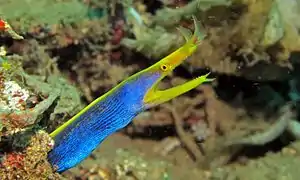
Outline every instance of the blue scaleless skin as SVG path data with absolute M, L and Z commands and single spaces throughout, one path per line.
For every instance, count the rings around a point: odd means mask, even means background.
M 47 158 L 57 172 L 62 172 L 75 166 L 91 154 L 92 151 L 106 138 L 113 133 L 129 124 L 135 116 L 144 110 L 153 106 L 163 103 L 176 97 L 194 88 L 203 83 L 214 80 L 207 78 L 208 74 L 202 76 L 178 86 L 165 90 L 161 90 L 157 89 L 158 84 L 163 78 L 169 74 L 189 56 L 196 50 L 200 42 L 205 37 L 199 30 L 199 24 L 194 16 L 195 30 L 193 35 L 189 30 L 180 27 L 179 30 L 186 40 L 186 43 L 174 52 L 148 68 L 141 71 L 131 76 L 103 95 L 95 100 L 76 115 L 49 135 L 56 141 L 54 147 L 49 153 Z

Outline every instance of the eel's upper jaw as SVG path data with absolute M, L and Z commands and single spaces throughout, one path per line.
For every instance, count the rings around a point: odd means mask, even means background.
M 196 78 L 183 84 L 164 90 L 158 90 L 157 88 L 157 84 L 154 85 L 153 88 L 150 89 L 144 99 L 145 104 L 150 107 L 153 106 L 163 103 L 170 100 L 187 92 L 206 82 L 211 82 L 215 79 L 213 78 L 208 78 L 208 77 L 210 73 L 208 73 L 204 75 Z
M 157 105 L 172 99 L 192 89 L 205 82 L 210 82 L 214 79 L 207 78 L 209 74 L 204 75 L 178 86 L 165 90 L 158 90 L 157 88 L 158 84 L 166 75 L 170 73 L 178 66 L 184 61 L 192 54 L 195 52 L 199 44 L 203 39 L 206 35 L 206 33 L 202 32 L 201 25 L 193 15 L 193 17 L 195 28 L 193 35 L 188 29 L 182 28 L 184 27 L 179 28 L 180 33 L 182 34 L 186 41 L 186 43 L 174 52 L 170 54 L 166 57 L 148 69 L 151 70 L 153 66 L 154 68 L 158 65 L 164 64 L 170 66 L 170 69 L 163 73 L 161 76 L 153 85 L 147 92 L 144 97 L 144 102 L 147 107 Z

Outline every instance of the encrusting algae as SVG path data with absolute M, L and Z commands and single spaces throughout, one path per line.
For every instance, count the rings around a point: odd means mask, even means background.
M 51 166 L 46 159 L 48 153 L 53 146 L 53 141 L 51 137 L 44 131 L 41 130 L 37 132 L 31 131 L 33 132 L 21 132 L 24 139 L 28 136 L 29 141 L 26 143 L 30 143 L 27 145 L 22 142 L 18 142 L 22 144 L 15 143 L 16 146 L 20 146 L 15 149 L 13 148 L 11 152 L 7 152 L 6 154 L 2 155 L 2 159 L 0 171 L 0 175 L 1 179 L 6 179 L 10 180 L 19 179 L 33 180 L 42 179 L 54 180 L 60 178 L 60 174 L 54 173 Z M 22 148 L 23 145 L 28 146 L 21 150 L 17 150 Z

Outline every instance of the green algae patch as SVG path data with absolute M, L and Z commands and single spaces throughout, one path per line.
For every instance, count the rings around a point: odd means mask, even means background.
M 29 27 L 40 25 L 47 25 L 58 24 L 62 22 L 65 23 L 71 23 L 80 21 L 87 17 L 88 7 L 79 1 L 75 0 L 58 1 L 54 0 L 38 0 L 40 1 L 32 0 L 21 1 L 19 0 L 0 0 L 1 5 L 0 10 L 1 17 L 9 21 L 14 25 L 18 25 L 21 30 L 24 31 L 28 30 Z

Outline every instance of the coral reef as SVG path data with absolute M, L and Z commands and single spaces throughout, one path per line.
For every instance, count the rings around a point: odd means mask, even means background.
M 46 82 L 43 82 L 41 78 L 26 74 L 21 68 L 13 75 L 20 76 L 24 86 L 31 90 L 31 94 L 27 89 L 21 89 L 19 85 L 14 81 L 4 81 L 4 88 L 2 93 L 2 97 L 7 101 L 7 105 L 2 104 L 3 108 L 1 110 L 2 124 L 4 124 L 8 127 L 14 124 L 13 128 L 23 128 L 38 123 L 41 115 L 47 111 L 54 103 L 57 100 L 55 107 L 53 111 L 50 115 L 50 121 L 56 119 L 55 123 L 59 122 L 56 118 L 57 115 L 62 116 L 60 119 L 65 119 L 67 118 L 62 118 L 64 114 L 70 116 L 79 111 L 83 107 L 81 103 L 80 95 L 76 89 L 76 88 L 71 86 L 61 77 L 53 75 L 48 77 Z M 25 102 L 33 105 L 33 107 L 25 107 L 24 104 L 22 109 L 20 109 Z M 44 97 L 45 99 L 40 101 L 38 100 L 38 96 Z M 52 124 L 48 122 L 48 126 Z M 32 98 L 28 99 L 30 95 Z
M 0 174 L 1 179 L 27 179 L 31 180 L 38 179 L 59 179 L 62 177 L 58 174 L 54 173 L 50 164 L 46 161 L 47 154 L 51 149 L 53 145 L 53 141 L 47 133 L 43 131 L 30 132 L 20 132 L 19 137 L 23 135 L 22 139 L 17 140 L 12 147 L 11 151 L 6 154 L 2 155 L 1 159 L 1 163 Z M 20 152 L 20 146 L 24 148 Z M 25 149 L 24 147 L 25 143 L 27 143 Z
M 296 8 L 289 16 L 279 12 L 289 8 L 291 3 L 277 4 L 283 2 L 269 1 L 241 1 L 233 4 L 229 1 L 213 1 L 203 5 L 195 0 L 181 8 L 175 9 L 165 8 L 157 12 L 156 16 L 153 17 L 154 21 L 152 26 L 141 25 L 137 23 L 134 23 L 133 33 L 136 39 L 123 38 L 122 44 L 131 48 L 134 48 L 150 57 L 158 58 L 163 56 L 174 49 L 178 42 L 173 39 L 180 39 L 166 23 L 182 24 L 186 24 L 183 18 L 187 19 L 188 15 L 181 15 L 181 13 L 191 14 L 189 9 L 203 8 L 206 13 L 196 12 L 204 18 L 202 18 L 207 30 L 208 37 L 202 43 L 197 54 L 191 58 L 190 65 L 193 69 L 207 67 L 215 72 L 238 75 L 252 80 L 275 80 L 286 77 L 292 65 L 287 61 L 293 51 L 297 51 L 299 38 L 297 33 L 289 33 L 289 29 L 295 30 L 291 24 L 293 17 L 297 15 Z M 165 39 L 161 41 L 154 41 L 156 36 Z M 170 20 L 169 16 L 171 16 L 178 20 Z M 294 37 L 286 41 L 293 34 Z M 263 69 L 259 72 L 255 69 Z M 238 17 L 235 12 L 240 13 Z M 261 72 L 269 72 L 264 74 Z
M 61 122 L 81 109 L 83 106 L 77 89 L 69 84 L 61 75 L 55 74 L 44 76 L 29 75 L 23 70 L 22 65 L 23 56 L 7 55 L 4 46 L 2 46 L 0 76 L 1 81 L 0 98 L 0 112 L 1 134 L 1 149 L 2 155 L 0 173 L 1 179 L 57 179 L 61 177 L 54 172 L 51 166 L 46 159 L 48 153 L 53 146 L 53 141 L 47 133 L 41 130 L 41 127 L 54 128 Z M 15 32 L 7 25 L 7 32 L 15 39 L 24 39 Z M 53 107 L 53 112 L 50 111 Z
M 281 180 L 282 179 L 297 179 L 299 173 L 296 167 L 298 166 L 299 150 L 299 142 L 296 142 L 285 148 L 281 152 L 277 153 L 268 153 L 268 155 L 258 160 L 251 160 L 245 165 L 236 165 L 229 166 L 225 168 L 219 168 L 209 174 L 209 179 L 219 180 L 223 179 L 227 180 L 232 179 L 243 179 L 247 180 L 256 179 L 260 179 L 264 180 L 275 179 Z M 244 175 L 247 174 L 247 176 Z

